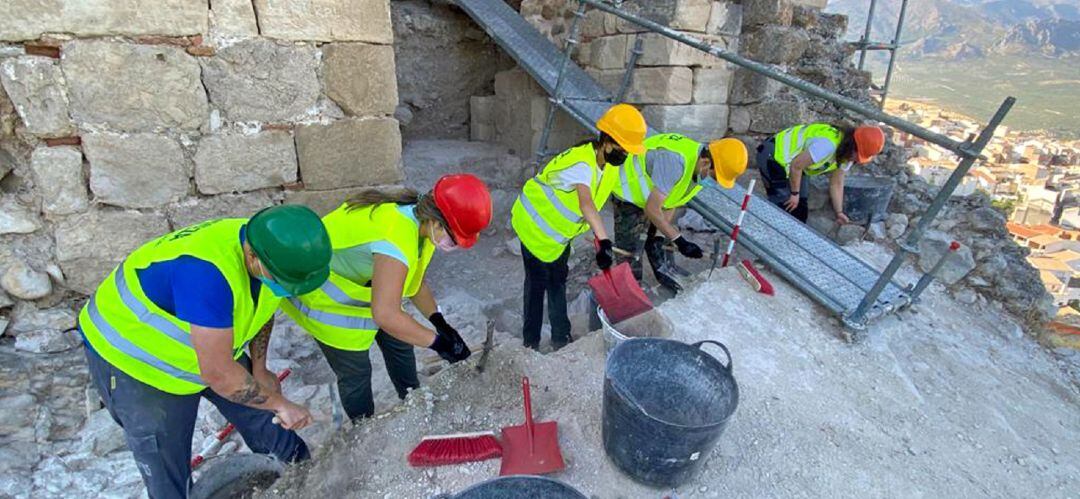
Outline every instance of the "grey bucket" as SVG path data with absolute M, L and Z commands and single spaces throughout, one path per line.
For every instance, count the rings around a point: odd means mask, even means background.
M 596 313 L 602 325 L 604 335 L 605 351 L 607 355 L 621 342 L 632 337 L 650 337 L 667 338 L 672 336 L 674 327 L 670 320 L 655 308 L 637 316 L 623 321 L 615 325 L 611 324 L 601 308 L 597 306 Z
M 738 403 L 738 387 L 731 370 L 731 355 L 723 344 L 710 340 L 689 344 L 671 340 L 648 338 L 633 338 L 621 342 L 610 354 L 606 362 L 603 401 L 602 435 L 605 452 L 618 468 L 636 481 L 655 487 L 674 487 L 686 483 L 696 475 L 723 432 Z M 726 366 L 702 349 L 703 344 L 713 344 L 723 349 L 728 361 Z
M 474 485 L 455 495 L 446 497 L 456 499 L 589 499 L 585 495 L 568 485 L 559 481 L 539 476 L 525 475 L 515 475 L 497 478 Z
M 845 178 L 844 199 L 844 211 L 852 223 L 865 224 L 882 221 L 886 218 L 894 187 L 894 182 L 891 178 L 863 175 L 850 175 Z
M 204 463 L 199 478 L 189 489 L 189 499 L 227 499 L 251 496 L 254 490 L 264 490 L 271 486 L 284 472 L 286 464 L 272 456 L 261 454 L 238 453 L 218 456 L 209 459 Z

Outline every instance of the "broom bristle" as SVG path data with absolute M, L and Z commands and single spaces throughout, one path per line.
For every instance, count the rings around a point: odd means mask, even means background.
M 492 431 L 482 433 L 447 435 L 424 437 L 408 456 L 408 461 L 410 465 L 415 467 L 448 465 L 479 461 L 500 457 L 502 453 L 502 447 Z

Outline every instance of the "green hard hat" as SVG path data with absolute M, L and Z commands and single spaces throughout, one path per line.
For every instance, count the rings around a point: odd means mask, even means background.
M 318 288 L 327 280 L 332 252 L 330 238 L 319 216 L 306 206 L 287 204 L 263 209 L 251 217 L 247 225 L 246 236 L 253 250 L 263 265 L 279 285 L 294 296 L 306 294 Z

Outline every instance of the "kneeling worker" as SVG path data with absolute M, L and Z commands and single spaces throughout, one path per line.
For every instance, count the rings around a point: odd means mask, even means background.
M 208 399 L 238 430 L 247 445 L 256 453 L 270 453 L 287 463 L 308 458 L 307 446 L 294 431 L 311 423 L 309 410 L 284 398 L 274 373 L 269 372 L 265 364 L 273 317 L 283 296 L 304 294 L 320 286 L 327 279 L 331 254 L 329 237 L 317 215 L 302 205 L 284 205 L 264 209 L 249 219 L 221 219 L 204 222 L 152 240 L 133 252 L 109 274 L 80 312 L 78 326 L 85 340 L 90 377 L 111 416 L 122 428 L 151 498 L 185 498 L 190 484 L 191 441 L 201 397 Z
M 377 343 L 384 359 L 388 374 L 400 398 L 404 399 L 410 389 L 419 388 L 413 346 L 429 348 L 451 363 L 467 359 L 471 352 L 456 330 L 447 323 L 425 281 L 425 273 L 436 249 L 446 252 L 473 246 L 492 218 L 492 201 L 486 185 L 474 175 L 445 175 L 437 181 L 431 191 L 422 195 L 410 190 L 388 192 L 372 189 L 360 193 L 323 218 L 333 247 L 330 277 L 317 291 L 282 302 L 282 309 L 315 338 L 336 376 L 339 391 L 346 414 L 353 419 L 373 416 L 375 410 L 371 382 L 372 369 L 368 351 L 373 342 Z M 435 329 L 424 327 L 402 309 L 403 298 L 409 298 Z
M 674 243 L 681 254 L 689 258 L 702 258 L 703 252 L 699 246 L 683 237 L 673 223 L 674 210 L 685 205 L 702 189 L 697 184 L 700 179 L 713 174 L 722 187 L 729 189 L 734 185 L 735 179 L 745 171 L 747 162 L 747 149 L 740 140 L 733 138 L 715 140 L 706 145 L 679 134 L 670 133 L 651 136 L 644 143 L 647 153 L 639 155 L 632 155 L 620 166 L 618 184 L 615 188 L 615 243 L 619 247 L 637 255 L 642 232 L 646 233 L 645 218 L 649 223 L 645 245 L 645 252 L 660 284 L 678 291 L 678 282 L 667 274 L 662 262 L 667 257 L 662 250 L 664 238 L 656 234 L 657 230 Z M 639 258 L 634 258 L 629 261 L 634 275 L 640 282 L 642 276 L 642 266 Z
M 837 223 L 846 224 L 849 220 L 843 209 L 844 178 L 852 163 L 866 164 L 883 150 L 885 138 L 882 129 L 876 126 L 860 126 L 856 128 L 822 123 L 799 125 L 786 129 L 759 145 L 756 160 L 770 201 L 786 210 L 799 220 L 805 223 L 808 217 L 808 177 L 831 173 L 829 192 Z

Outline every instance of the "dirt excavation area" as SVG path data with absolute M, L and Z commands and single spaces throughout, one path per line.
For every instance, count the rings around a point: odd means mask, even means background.
M 721 269 L 709 281 L 702 277 L 659 309 L 675 322 L 675 339 L 688 342 L 715 338 L 730 348 L 742 400 L 698 478 L 674 491 L 644 487 L 620 473 L 606 457 L 601 444 L 602 398 L 605 351 L 601 332 L 585 335 L 563 350 L 545 355 L 522 349 L 520 340 L 501 334 L 484 373 L 475 370 L 475 358 L 437 373 L 403 403 L 328 440 L 313 461 L 289 471 L 266 495 L 285 497 L 424 497 L 457 492 L 498 475 L 499 461 L 420 469 L 408 467 L 405 456 L 423 435 L 492 430 L 522 423 L 521 376 L 530 377 L 536 419 L 557 422 L 567 470 L 551 475 L 594 497 L 922 497 L 1066 497 L 1080 489 L 1080 395 L 1075 370 L 1032 342 L 1014 322 L 992 305 L 962 305 L 934 287 L 914 310 L 879 321 L 873 331 L 853 344 L 843 341 L 838 323 L 782 280 L 767 272 L 777 290 L 774 298 L 753 292 L 733 269 Z M 870 260 L 887 258 L 872 246 Z

